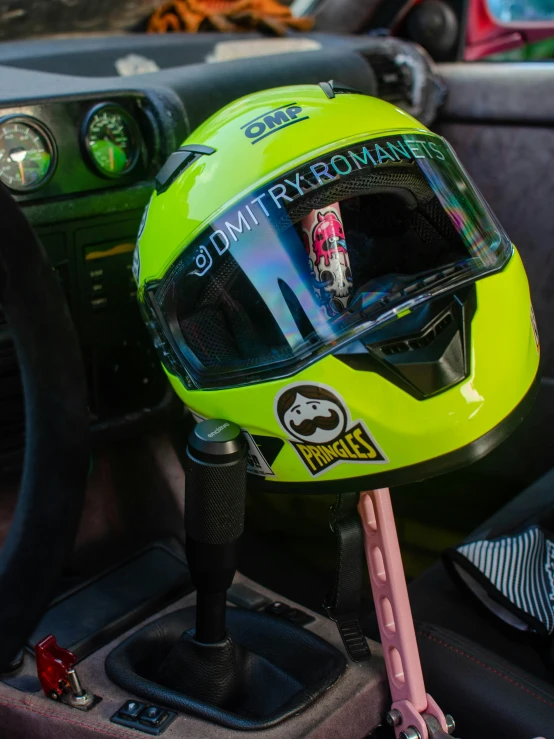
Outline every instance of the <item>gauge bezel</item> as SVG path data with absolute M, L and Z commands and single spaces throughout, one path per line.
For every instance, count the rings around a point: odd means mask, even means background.
M 42 188 L 52 177 L 56 169 L 58 160 L 56 142 L 52 134 L 45 124 L 34 117 L 29 115 L 16 113 L 0 117 L 0 128 L 7 123 L 21 123 L 32 129 L 42 137 L 46 143 L 47 149 L 51 157 L 50 163 L 47 171 L 38 182 L 30 186 L 16 187 L 9 185 L 0 177 L 0 181 L 11 191 L 18 194 L 24 194 L 34 192 Z
M 92 168 L 94 172 L 108 179 L 117 179 L 127 176 L 135 167 L 140 158 L 142 138 L 139 126 L 134 119 L 129 111 L 118 103 L 110 102 L 100 102 L 92 107 L 86 114 L 81 125 L 81 146 L 86 155 L 87 164 Z M 94 116 L 106 108 L 114 111 L 123 117 L 128 126 L 131 138 L 131 143 L 133 147 L 133 155 L 128 166 L 123 171 L 117 172 L 109 172 L 103 169 L 98 163 L 93 154 L 88 137 L 88 132 L 89 126 Z

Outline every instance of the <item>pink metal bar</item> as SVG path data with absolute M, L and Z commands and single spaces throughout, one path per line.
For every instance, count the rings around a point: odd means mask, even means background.
M 444 731 L 448 731 L 444 714 L 431 697 L 426 694 L 409 599 L 389 490 L 384 488 L 362 493 L 358 509 L 363 524 L 365 552 L 393 703 L 391 708 L 400 711 L 402 720 L 395 728 L 397 738 L 408 726 L 415 726 L 423 739 L 428 739 L 428 731 L 421 714 L 426 712 L 436 717 Z

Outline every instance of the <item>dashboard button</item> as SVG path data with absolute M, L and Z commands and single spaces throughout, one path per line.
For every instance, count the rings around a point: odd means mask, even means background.
M 298 625 L 303 626 L 314 621 L 314 618 L 301 610 L 290 606 L 280 601 L 277 601 L 272 603 L 265 608 L 266 612 L 287 620 Z
M 157 727 L 164 721 L 167 716 L 166 712 L 162 708 L 155 706 L 147 706 L 142 712 L 139 717 L 141 722 L 142 723 L 148 726 Z
M 118 715 L 124 718 L 130 719 L 134 719 L 140 714 L 146 704 L 133 700 L 129 700 L 118 710 Z
M 285 613 L 285 612 L 289 610 L 289 606 L 279 601 L 276 601 L 267 607 L 266 611 L 272 614 L 277 615 L 281 615 Z
M 98 312 L 104 310 L 107 306 L 109 300 L 105 297 L 101 297 L 90 300 L 93 312 Z
M 270 601 L 267 597 L 248 587 L 242 583 L 234 583 L 228 591 L 227 596 L 228 600 L 235 605 L 251 610 L 256 610 L 269 603 Z

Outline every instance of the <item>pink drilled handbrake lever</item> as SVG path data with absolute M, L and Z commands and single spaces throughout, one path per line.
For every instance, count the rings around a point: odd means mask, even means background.
M 364 531 L 364 545 L 392 699 L 391 709 L 387 715 L 387 720 L 395 729 L 397 739 L 441 739 L 449 736 L 455 727 L 452 717 L 444 714 L 431 696 L 426 693 L 407 588 L 389 490 L 383 488 L 362 493 L 358 508 Z

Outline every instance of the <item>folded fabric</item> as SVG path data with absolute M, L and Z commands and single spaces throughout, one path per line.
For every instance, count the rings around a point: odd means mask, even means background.
M 494 614 L 510 625 L 522 631 L 531 631 L 543 636 L 552 635 L 554 631 L 554 534 L 537 525 L 532 525 L 517 533 L 489 540 L 474 541 L 446 551 L 443 556 L 447 568 L 458 583 L 469 589 L 475 597 Z
M 184 32 L 197 32 L 203 30 L 213 30 L 223 32 L 234 32 L 255 29 L 279 36 L 285 35 L 289 29 L 306 31 L 312 28 L 314 21 L 307 17 L 295 17 L 289 7 L 283 5 L 277 0 L 171 0 L 162 4 L 149 18 L 148 33 Z

